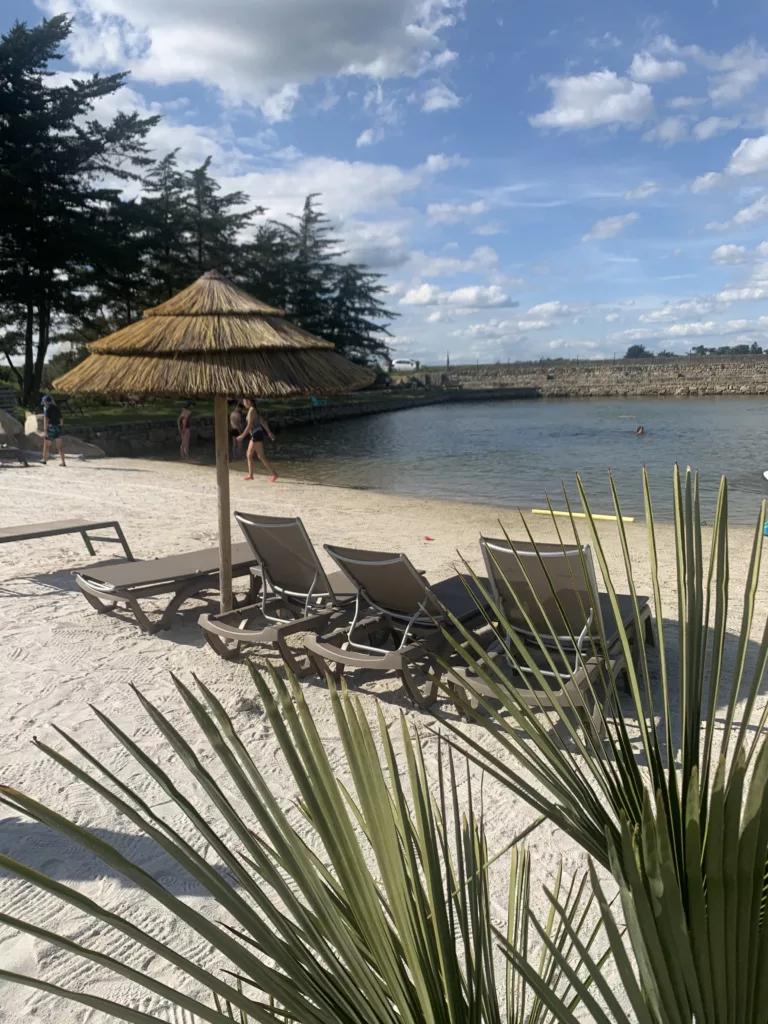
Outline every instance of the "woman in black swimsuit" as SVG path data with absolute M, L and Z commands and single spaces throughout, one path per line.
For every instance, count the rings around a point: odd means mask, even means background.
M 266 457 L 263 443 L 265 432 L 273 442 L 275 439 L 266 421 L 259 413 L 253 398 L 247 398 L 244 400 L 247 410 L 247 416 L 245 428 L 242 434 L 238 437 L 238 441 L 244 441 L 248 436 L 249 440 L 246 456 L 248 467 L 248 475 L 242 479 L 247 480 L 253 480 L 253 456 L 256 455 L 269 474 L 269 482 L 274 483 L 279 477 Z

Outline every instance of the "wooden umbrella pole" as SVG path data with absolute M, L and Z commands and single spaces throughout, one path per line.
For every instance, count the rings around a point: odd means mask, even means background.
M 222 613 L 231 611 L 233 606 L 232 589 L 232 560 L 230 515 L 228 409 L 226 396 L 215 396 L 214 403 L 215 448 L 218 498 L 218 515 L 220 574 L 220 609 Z

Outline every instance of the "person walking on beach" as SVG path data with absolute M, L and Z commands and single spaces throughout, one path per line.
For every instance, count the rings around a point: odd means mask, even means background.
M 230 435 L 232 442 L 232 459 L 235 460 L 242 457 L 242 445 L 240 440 L 240 436 L 244 427 L 244 420 L 241 402 L 237 401 L 234 406 L 229 418 L 230 428 Z
M 185 402 L 177 421 L 180 438 L 180 456 L 182 460 L 187 460 L 189 456 L 191 429 L 192 401 Z
M 254 398 L 246 398 L 244 402 L 247 410 L 246 424 L 243 433 L 238 437 L 238 441 L 244 441 L 247 436 L 249 440 L 246 456 L 248 467 L 248 475 L 242 478 L 246 480 L 253 480 L 253 459 L 254 453 L 270 475 L 269 482 L 274 483 L 278 479 L 278 475 L 266 457 L 263 443 L 265 432 L 273 442 L 275 439 L 266 421 L 259 413 Z
M 60 409 L 55 403 L 51 396 L 45 396 L 42 402 L 44 413 L 44 427 L 43 464 L 47 464 L 51 443 L 55 443 L 63 468 L 66 464 L 63 449 L 62 433 L 63 417 Z

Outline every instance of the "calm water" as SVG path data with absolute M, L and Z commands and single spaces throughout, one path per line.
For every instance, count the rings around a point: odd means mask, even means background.
M 594 511 L 612 512 L 607 471 L 613 469 L 625 514 L 643 515 L 640 469 L 644 462 L 649 469 L 656 516 L 671 519 L 671 475 L 674 462 L 700 469 L 704 520 L 711 520 L 720 474 L 728 475 L 731 522 L 753 523 L 768 486 L 761 473 L 768 468 L 768 401 L 756 398 L 704 398 L 700 399 L 603 399 L 516 401 L 439 405 L 299 429 L 285 433 L 267 451 L 282 474 L 326 484 L 506 506 L 541 507 L 547 492 L 556 507 L 564 507 L 561 484 L 565 480 L 571 500 L 577 500 L 573 474 L 580 472 Z M 647 430 L 644 437 L 634 436 L 639 423 Z

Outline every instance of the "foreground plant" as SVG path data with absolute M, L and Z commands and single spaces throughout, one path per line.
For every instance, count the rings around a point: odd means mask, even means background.
M 98 711 L 99 720 L 185 817 L 195 834 L 218 856 L 224 871 L 217 870 L 185 838 L 85 748 L 59 730 L 87 768 L 38 741 L 38 747 L 160 845 L 215 900 L 215 911 L 202 913 L 175 896 L 108 843 L 27 796 L 7 787 L 0 789 L 1 803 L 77 842 L 191 928 L 221 956 L 218 969 L 190 959 L 74 889 L 1 855 L 0 866 L 126 937 L 180 971 L 187 983 L 179 987 L 47 929 L 44 924 L 0 914 L 0 922 L 100 965 L 105 973 L 125 977 L 141 989 L 212 1024 L 297 1021 L 303 1024 L 454 1022 L 544 1024 L 557 1019 L 529 984 L 534 977 L 571 1013 L 588 984 L 580 964 L 598 935 L 585 878 L 554 887 L 558 908 L 541 931 L 547 942 L 534 966 L 529 965 L 529 858 L 519 847 L 512 851 L 506 932 L 492 924 L 488 847 L 469 787 L 468 807 L 459 807 L 453 758 L 438 756 L 437 795 L 430 794 L 421 740 L 401 721 L 404 766 L 399 764 L 382 714 L 372 729 L 356 700 L 332 689 L 330 696 L 355 794 L 336 779 L 300 687 L 273 675 L 271 687 L 254 673 L 258 693 L 300 795 L 300 805 L 287 813 L 272 793 L 215 695 L 199 683 L 200 697 L 174 679 L 180 697 L 225 771 L 224 787 L 183 736 L 156 707 L 138 693 L 140 704 L 217 811 L 217 821 L 200 814 L 194 801 L 115 724 Z M 164 1019 L 127 1006 L 0 969 L 0 978 L 38 988 L 137 1024 Z M 499 946 L 531 969 L 496 971 Z
M 678 640 L 674 651 L 667 635 L 649 485 L 643 476 L 658 650 L 661 697 L 654 693 L 643 630 L 637 629 L 636 653 L 622 624 L 620 634 L 629 677 L 629 711 L 615 695 L 611 714 L 605 716 L 606 743 L 574 726 L 568 708 L 555 711 L 571 742 L 563 744 L 554 736 L 547 718 L 528 707 L 503 671 L 483 656 L 483 649 L 468 633 L 456 648 L 498 703 L 479 696 L 479 710 L 458 697 L 466 713 L 488 727 L 509 759 L 496 754 L 489 744 L 448 723 L 468 756 L 554 821 L 611 871 L 620 887 L 623 910 L 639 980 L 635 977 L 593 872 L 592 883 L 600 901 L 613 952 L 637 1021 L 658 1024 L 767 1024 L 768 1015 L 768 925 L 766 906 L 768 874 L 768 747 L 764 736 L 768 705 L 758 714 L 755 707 L 768 658 L 768 622 L 764 626 L 751 673 L 747 668 L 762 550 L 765 501 L 761 508 L 750 556 L 732 673 L 725 672 L 729 577 L 726 481 L 721 483 L 708 561 L 703 552 L 698 478 L 687 471 L 684 486 L 676 469 L 674 479 Z M 579 481 L 589 540 L 598 560 L 617 622 L 621 622 L 614 584 L 589 504 Z M 513 665 L 532 663 L 499 608 L 494 604 L 490 611 L 496 635 Z M 614 488 L 614 503 L 626 575 L 639 627 L 638 601 L 619 500 Z M 612 1012 L 608 1016 L 583 993 L 596 1022 L 629 1020 L 603 985 L 598 987 Z M 531 975 L 530 982 L 561 1020 L 574 1021 Z M 679 722 L 673 708 L 673 688 L 679 691 Z M 571 516 L 571 526 L 579 542 L 579 521 Z M 525 975 L 528 967 L 513 954 L 517 966 Z M 533 642 L 544 648 L 546 639 L 537 633 Z M 533 785 L 520 768 L 534 775 Z

